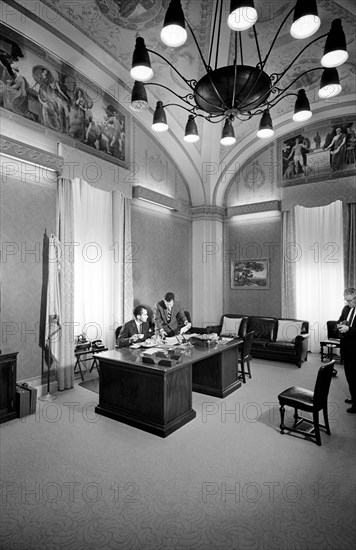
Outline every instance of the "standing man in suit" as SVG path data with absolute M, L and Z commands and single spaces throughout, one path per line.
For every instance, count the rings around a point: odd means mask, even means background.
M 343 357 L 345 374 L 349 387 L 351 398 L 344 401 L 351 404 L 351 407 L 347 409 L 347 412 L 352 413 L 356 413 L 356 288 L 347 288 L 344 292 L 345 303 L 347 303 L 342 310 L 337 326 L 340 334 L 341 349 L 341 353 Z
M 187 319 L 184 312 L 179 303 L 175 301 L 175 297 L 173 292 L 167 292 L 163 300 L 161 300 L 155 305 L 154 318 L 155 327 L 159 332 L 161 336 L 172 336 L 186 332 L 191 328 L 191 324 Z
M 148 320 L 148 312 L 144 305 L 140 305 L 135 307 L 134 312 L 133 310 L 134 319 L 131 320 L 125 323 L 122 327 L 116 342 L 119 347 L 129 346 L 129 345 L 138 341 L 145 341 L 150 335 L 150 328 Z

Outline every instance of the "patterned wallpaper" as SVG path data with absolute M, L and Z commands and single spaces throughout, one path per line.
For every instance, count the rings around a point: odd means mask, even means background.
M 224 313 L 240 313 L 254 315 L 269 315 L 277 317 L 281 315 L 281 219 L 265 220 L 260 219 L 248 222 L 229 222 L 226 227 L 227 248 L 230 252 L 225 263 L 225 273 L 224 282 L 225 286 L 224 299 Z M 230 262 L 234 259 L 256 259 L 269 258 L 269 289 L 231 289 L 230 278 Z
M 134 185 L 141 185 L 160 193 L 185 201 L 190 202 L 190 195 L 189 190 L 180 173 L 178 167 L 174 162 L 162 148 L 158 146 L 152 135 L 145 132 L 136 124 L 133 124 L 133 141 L 132 152 L 133 160 L 132 164 L 133 170 L 131 181 Z
M 139 207 L 133 207 L 132 214 L 132 240 L 136 248 L 133 266 L 133 278 L 134 300 L 135 305 L 143 304 L 152 309 L 155 303 L 162 298 L 167 291 L 172 291 L 185 309 L 191 311 L 192 297 L 192 263 L 191 259 L 192 243 L 191 221 L 180 219 L 169 213 L 160 213 Z
M 226 191 L 226 195 L 225 203 L 228 207 L 237 205 L 268 201 L 275 199 L 280 200 L 281 190 L 276 183 L 276 169 L 275 146 L 273 142 L 258 154 L 247 161 L 240 169 L 240 165 L 236 162 L 236 173 L 232 179 Z
M 42 244 L 43 234 L 46 228 L 48 234 L 55 229 L 55 211 L 56 187 L 27 183 L 23 177 L 21 181 L 3 180 L 1 184 L 2 189 L 1 212 L 1 234 L 3 245 L 9 253 L 2 258 L 2 309 L 1 313 L 2 331 L 2 340 L 1 345 L 2 353 L 18 351 L 17 379 L 21 380 L 41 376 L 41 349 L 38 344 L 42 277 Z

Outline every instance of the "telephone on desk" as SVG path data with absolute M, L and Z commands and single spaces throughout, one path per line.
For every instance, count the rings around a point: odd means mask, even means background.
M 92 350 L 95 351 L 105 349 L 105 346 L 101 340 L 93 340 L 91 344 Z

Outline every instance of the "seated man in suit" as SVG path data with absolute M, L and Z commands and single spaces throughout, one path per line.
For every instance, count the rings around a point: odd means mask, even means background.
M 150 337 L 150 326 L 148 320 L 148 312 L 144 305 L 136 306 L 133 312 L 134 318 L 123 325 L 117 339 L 116 344 L 120 347 L 129 346 L 129 345 L 138 341 L 143 341 Z
M 186 332 L 190 329 L 191 325 L 188 321 L 179 303 L 175 301 L 174 293 L 171 292 L 167 292 L 163 300 L 161 300 L 155 305 L 154 318 L 155 327 L 159 332 L 161 336 L 172 336 Z

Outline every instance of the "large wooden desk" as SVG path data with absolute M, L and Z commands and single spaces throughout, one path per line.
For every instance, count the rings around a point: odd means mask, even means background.
M 145 364 L 142 360 L 143 349 L 122 348 L 101 353 L 94 357 L 99 361 L 99 403 L 95 409 L 97 413 L 163 437 L 167 436 L 196 417 L 196 413 L 192 408 L 192 390 L 222 398 L 236 390 L 241 386 L 237 371 L 238 365 L 238 345 L 242 339 L 236 339 L 231 343 L 210 348 L 191 348 L 169 367 L 156 364 Z

